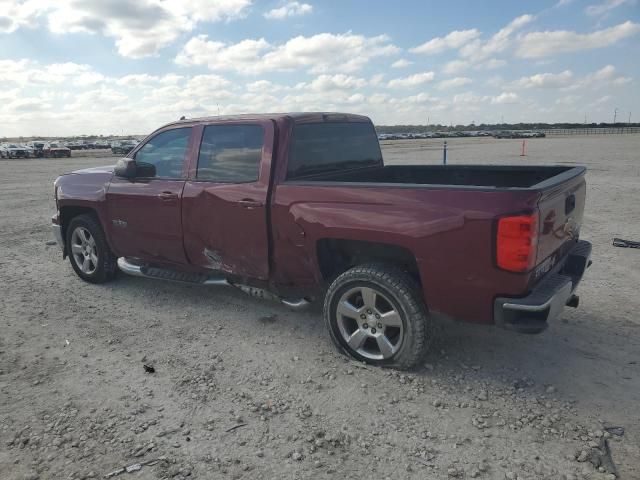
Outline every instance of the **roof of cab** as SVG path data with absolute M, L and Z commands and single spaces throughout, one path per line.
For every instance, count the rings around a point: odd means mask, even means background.
M 185 123 L 192 124 L 213 122 L 271 120 L 289 119 L 296 123 L 309 123 L 338 121 L 349 122 L 370 122 L 370 119 L 366 116 L 348 113 L 332 112 L 293 112 L 289 113 L 272 113 L 250 114 L 243 114 L 223 116 L 214 116 L 194 118 L 188 118 L 167 124 L 166 126 Z

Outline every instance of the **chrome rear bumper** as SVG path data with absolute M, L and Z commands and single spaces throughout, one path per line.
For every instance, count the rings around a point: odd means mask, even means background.
M 561 313 L 565 306 L 577 306 L 578 300 L 574 293 L 583 276 L 586 269 L 590 264 L 591 244 L 585 241 L 578 241 L 565 258 L 564 262 L 557 271 L 549 273 L 540 283 L 536 285 L 528 296 L 521 298 L 498 297 L 494 303 L 494 318 L 496 325 L 523 333 L 539 333 L 546 329 L 549 322 L 553 320 Z

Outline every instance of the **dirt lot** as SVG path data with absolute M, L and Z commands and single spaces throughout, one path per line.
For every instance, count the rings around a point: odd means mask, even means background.
M 580 309 L 568 309 L 543 335 L 523 336 L 496 329 L 439 321 L 433 348 L 418 371 L 406 373 L 366 367 L 337 355 L 324 331 L 318 307 L 302 314 L 222 288 L 203 288 L 122 276 L 104 287 L 82 283 L 51 241 L 49 219 L 53 211 L 52 182 L 59 172 L 113 162 L 100 154 L 56 160 L 0 161 L 0 444 L 0 479 L 41 479 L 98 478 L 127 465 L 150 463 L 117 479 L 190 478 L 385 478 L 588 479 L 613 478 L 605 440 L 620 478 L 640 479 L 640 296 L 640 250 L 612 248 L 612 236 L 640 240 L 640 135 L 538 139 L 528 141 L 528 157 L 521 158 L 519 140 L 464 139 L 449 141 L 451 163 L 576 163 L 588 165 L 588 205 L 582 236 L 594 243 L 593 265 L 580 288 Z M 402 141 L 382 145 L 388 162 L 439 162 L 442 141 Z M 155 366 L 155 374 L 144 373 L 143 364 Z

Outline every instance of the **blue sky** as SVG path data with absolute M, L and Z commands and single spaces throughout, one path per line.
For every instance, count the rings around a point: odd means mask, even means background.
M 177 117 L 268 111 L 335 110 L 369 114 L 377 124 L 420 123 L 483 123 L 537 121 L 611 121 L 616 107 L 619 120 L 640 119 L 640 5 L 638 0 L 565 0 L 526 2 L 503 1 L 393 2 L 374 1 L 142 0 L 0 0 L 0 136 L 132 133 L 145 133 Z

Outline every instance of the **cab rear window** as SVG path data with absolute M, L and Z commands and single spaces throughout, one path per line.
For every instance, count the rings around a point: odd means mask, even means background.
M 325 122 L 321 123 L 298 124 L 294 126 L 287 168 L 287 179 L 294 179 L 311 175 L 320 174 L 347 169 L 362 168 L 382 165 L 382 157 L 376 133 L 373 124 L 368 122 Z

